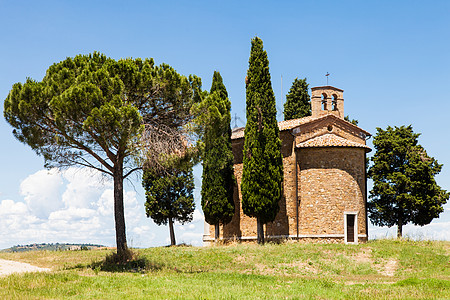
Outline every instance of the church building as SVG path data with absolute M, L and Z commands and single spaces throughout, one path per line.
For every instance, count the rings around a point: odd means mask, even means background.
M 344 107 L 343 90 L 330 86 L 312 87 L 311 107 L 313 112 L 311 116 L 285 121 L 278 123 L 282 145 L 283 166 L 284 170 L 283 196 L 279 203 L 280 208 L 275 220 L 265 225 L 266 240 L 278 240 L 285 239 L 327 242 L 355 243 L 367 241 L 368 237 L 367 226 L 367 206 L 366 153 L 372 150 L 366 145 L 366 140 L 371 136 L 368 132 L 349 122 L 344 119 Z M 241 183 L 243 163 L 244 128 L 235 128 L 232 134 L 232 147 L 234 158 L 234 172 L 237 185 L 234 192 L 235 212 L 232 222 L 220 227 L 220 240 L 257 241 L 257 227 L 256 218 L 249 217 L 243 213 L 241 202 Z M 214 241 L 214 226 L 205 224 L 204 244 Z

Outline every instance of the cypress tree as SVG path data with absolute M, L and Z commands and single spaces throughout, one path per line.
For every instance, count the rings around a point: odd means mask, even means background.
M 202 198 L 201 202 L 206 222 L 215 226 L 215 239 L 218 240 L 219 236 L 219 225 L 230 223 L 235 211 L 233 196 L 234 181 L 233 166 L 233 157 L 231 145 L 231 129 L 230 125 L 231 119 L 231 103 L 228 98 L 228 94 L 221 76 L 219 72 L 215 71 L 209 96 L 205 99 L 201 105 L 206 116 L 203 139 L 204 141 L 203 164 L 202 187 L 201 194 Z
M 243 162 L 243 172 L 241 185 L 242 199 L 242 207 L 245 214 L 257 219 L 257 229 L 258 243 L 264 243 L 264 230 L 263 225 L 274 220 L 279 210 L 279 201 L 282 196 L 283 166 L 282 164 L 281 143 L 276 115 L 275 97 L 272 89 L 267 54 L 263 49 L 263 41 L 256 36 L 252 41 L 246 84 L 246 115 L 247 121 L 245 129 L 245 134 Z
M 308 85 L 305 78 L 301 79 L 296 78 L 293 83 L 291 87 L 289 92 L 286 97 L 286 102 L 284 105 L 284 120 L 296 119 L 312 115 L 311 114 L 311 108 L 310 97 L 308 93 Z

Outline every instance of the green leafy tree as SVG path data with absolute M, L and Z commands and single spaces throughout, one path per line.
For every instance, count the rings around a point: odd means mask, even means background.
M 286 97 L 286 101 L 284 105 L 284 120 L 296 119 L 312 115 L 311 114 L 311 108 L 310 97 L 308 93 L 308 85 L 305 78 L 301 79 L 296 78 L 293 83 L 291 87 L 289 92 Z
M 204 144 L 203 155 L 203 164 L 202 187 L 201 194 L 202 198 L 201 202 L 206 222 L 215 226 L 215 239 L 218 240 L 219 236 L 219 225 L 230 223 L 235 211 L 233 196 L 234 181 L 233 166 L 233 155 L 231 145 L 231 129 L 230 125 L 231 119 L 231 102 L 229 101 L 227 92 L 220 73 L 214 72 L 210 95 L 197 107 L 197 111 L 201 112 L 201 118 L 204 125 L 204 130 L 202 139 Z
M 241 186 L 243 212 L 248 216 L 257 218 L 257 235 L 258 243 L 264 243 L 264 229 L 263 225 L 274 220 L 279 210 L 279 201 L 282 196 L 283 169 L 281 149 L 281 143 L 276 115 L 275 99 L 271 84 L 267 54 L 263 49 L 263 41 L 256 36 L 252 41 L 251 51 L 247 75 L 246 102 L 246 113 L 247 121 L 245 129 L 245 137 L 243 155 L 243 172 Z
M 371 160 L 373 164 L 368 171 L 369 178 L 373 179 L 373 188 L 370 192 L 368 207 L 369 216 L 373 224 L 383 226 L 398 226 L 397 235 L 400 239 L 402 235 L 402 226 L 410 222 L 422 226 L 428 224 L 443 211 L 443 206 L 449 198 L 449 194 L 438 186 L 434 178 L 441 170 L 442 166 L 433 158 L 428 156 L 423 147 L 417 143 L 420 134 L 414 133 L 411 126 L 389 127 L 385 130 L 378 128 L 373 142 L 376 152 Z
M 193 195 L 194 185 L 194 181 L 192 171 L 192 163 L 185 163 L 170 167 L 162 171 L 158 171 L 155 169 L 145 169 L 143 177 L 143 186 L 146 191 L 146 201 L 145 206 L 147 217 L 151 217 L 157 225 L 169 225 L 171 245 L 176 245 L 174 229 L 174 220 L 183 224 L 192 221 L 195 204 Z
M 356 126 L 358 125 L 359 121 L 355 119 L 350 119 L 349 115 L 348 115 L 344 117 L 344 121 L 345 120 L 351 123 Z
M 156 167 L 161 166 L 159 159 L 164 159 L 176 150 L 180 151 L 187 146 L 178 134 L 191 117 L 189 110 L 193 102 L 201 100 L 201 83 L 199 78 L 181 76 L 172 68 L 165 64 L 155 67 L 153 59 L 122 59 L 117 61 L 97 52 L 66 59 L 49 67 L 43 80 L 39 82 L 28 78 L 24 84 L 19 83 L 14 84 L 4 103 L 4 115 L 7 122 L 14 128 L 13 133 L 18 140 L 30 146 L 38 155 L 42 155 L 48 168 L 55 167 L 61 168 L 75 165 L 92 168 L 112 177 L 114 182 L 114 210 L 117 250 L 120 257 L 126 258 L 127 249 L 123 200 L 123 181 L 134 172 L 142 168 L 142 160 L 146 160 L 148 165 Z

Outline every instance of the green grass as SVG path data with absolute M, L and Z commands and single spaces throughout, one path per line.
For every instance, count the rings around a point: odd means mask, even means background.
M 139 268 L 134 268 L 132 262 L 127 271 L 102 271 L 105 257 L 111 254 L 111 250 L 81 251 L 51 251 L 16 253 L 0 253 L 0 258 L 26 262 L 43 267 L 51 267 L 53 271 L 49 273 L 14 274 L 6 277 L 0 277 L 0 299 L 66 299 L 122 299 L 126 298 L 141 299 L 297 299 L 450 299 L 450 242 L 379 240 L 358 245 L 338 245 L 293 243 L 257 245 L 251 244 L 239 244 L 201 248 L 193 247 L 163 247 L 135 250 L 139 256 Z

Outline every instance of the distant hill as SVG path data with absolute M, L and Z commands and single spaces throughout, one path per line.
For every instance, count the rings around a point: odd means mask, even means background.
M 1 250 L 1 252 L 20 252 L 44 250 L 53 251 L 57 251 L 80 250 L 89 250 L 101 248 L 106 247 L 102 245 L 90 244 L 77 244 L 61 243 L 57 243 L 53 244 L 53 243 L 48 244 L 46 243 L 42 243 L 40 244 L 18 245 L 5 249 Z

